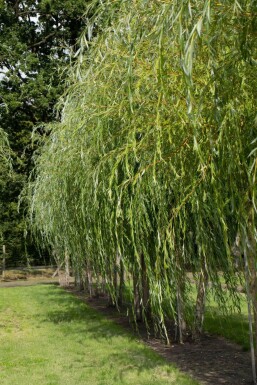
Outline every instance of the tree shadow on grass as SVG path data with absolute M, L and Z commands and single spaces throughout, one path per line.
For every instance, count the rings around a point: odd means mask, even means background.
M 93 338 L 96 341 L 110 338 L 116 336 L 122 336 L 127 338 L 130 340 L 136 340 L 136 336 L 128 330 L 124 330 L 121 326 L 114 323 L 110 320 L 105 318 L 96 310 L 91 308 L 84 302 L 77 298 L 73 295 L 64 291 L 65 290 L 55 287 L 49 287 L 44 297 L 48 303 L 54 302 L 53 311 L 50 304 L 49 311 L 45 313 L 41 322 L 49 322 L 63 326 L 63 332 L 68 334 L 73 333 L 77 334 L 86 333 L 87 337 Z
M 81 358 L 85 367 L 95 367 L 103 373 L 106 377 L 111 376 L 114 383 L 130 383 L 130 378 L 132 383 L 149 384 L 153 385 L 161 379 L 163 379 L 163 383 L 175 383 L 168 380 L 178 377 L 178 372 L 173 365 L 169 365 L 165 360 L 156 353 L 138 341 L 138 338 L 132 333 L 111 321 L 107 319 L 96 310 L 92 309 L 85 303 L 78 299 L 73 295 L 55 287 L 50 287 L 42 294 L 45 302 L 50 304 L 49 309 L 44 315 L 40 322 L 45 323 L 51 323 L 58 327 L 58 333 L 62 333 L 64 338 L 69 336 L 73 341 L 81 344 Z M 87 361 L 87 352 L 92 350 L 92 346 L 96 352 L 96 356 Z M 177 384 L 188 384 L 192 385 L 194 381 L 179 380 Z M 55 305 L 51 308 L 51 302 Z M 138 383 L 136 378 L 141 379 Z
M 79 335 L 83 345 L 83 335 L 91 339 L 97 343 L 107 343 L 107 347 L 112 345 L 116 337 L 126 337 L 123 342 L 132 341 L 132 346 L 128 345 L 126 351 L 113 352 L 109 351 L 107 355 L 98 360 L 105 366 L 105 361 L 113 362 L 117 365 L 122 367 L 121 371 L 119 375 L 121 380 L 128 369 L 129 376 L 133 372 L 140 373 L 148 368 L 156 368 L 165 365 L 165 361 L 161 363 L 157 354 L 152 360 L 146 358 L 148 353 L 142 351 L 142 358 L 139 358 L 139 352 L 133 345 L 133 341 L 138 341 L 138 337 L 126 328 L 115 323 L 104 317 L 108 317 L 110 312 L 100 311 L 91 308 L 88 304 L 77 298 L 74 295 L 53 287 L 47 294 L 47 301 L 53 301 L 55 305 L 54 309 L 45 314 L 44 322 L 50 322 L 60 325 L 63 333 L 69 335 L 73 333 L 76 340 Z M 249 353 L 220 338 L 210 336 L 205 338 L 200 344 L 191 344 L 177 345 L 167 348 L 157 340 L 151 339 L 147 342 L 151 347 L 154 350 L 183 371 L 200 380 L 203 384 L 214 385 L 222 384 L 233 385 L 251 384 L 251 371 L 250 366 Z M 95 307 L 97 301 L 91 304 Z

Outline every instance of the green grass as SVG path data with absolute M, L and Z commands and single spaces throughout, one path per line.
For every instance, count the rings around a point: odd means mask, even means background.
M 204 322 L 204 330 L 211 334 L 222 336 L 241 345 L 244 350 L 250 350 L 249 335 L 249 331 L 247 311 L 247 305 L 245 297 L 245 294 L 239 294 L 240 302 L 240 310 L 233 306 L 231 298 L 227 294 L 227 299 L 224 292 L 224 302 L 221 307 L 214 298 L 214 297 L 210 289 L 209 291 L 206 306 L 206 310 Z M 189 317 L 192 323 L 193 319 L 195 301 L 197 292 L 196 291 L 195 285 L 192 285 L 190 294 L 192 306 Z M 125 299 L 128 303 L 132 301 L 132 292 L 130 291 L 130 287 L 127 283 L 125 294 L 124 292 Z M 169 301 L 167 301 L 167 306 L 166 313 L 168 313 Z M 225 280 L 221 278 L 221 282 L 225 284 Z
M 216 302 L 210 294 L 207 304 L 205 319 L 204 324 L 204 329 L 212 334 L 220 335 L 228 339 L 237 343 L 242 346 L 244 350 L 250 350 L 249 337 L 249 330 L 247 312 L 247 305 L 244 294 L 240 294 L 241 299 L 240 304 L 240 311 L 234 309 L 233 311 L 232 301 L 228 298 L 226 302 L 227 309 L 231 308 L 231 310 L 226 312 Z
M 249 335 L 248 315 L 246 297 L 244 293 L 238 293 L 238 300 L 237 306 L 234 304 L 228 291 L 224 288 L 223 299 L 219 304 L 213 290 L 210 287 L 207 291 L 206 309 L 204 321 L 204 331 L 205 331 L 211 334 L 221 336 L 242 346 L 244 350 L 250 350 Z M 190 298 L 192 305 L 190 317 L 193 322 L 195 303 L 197 293 L 195 285 L 192 280 L 192 285 L 190 291 Z M 225 284 L 225 281 L 221 275 L 220 279 L 221 283 Z M 242 279 L 237 281 L 239 286 L 243 279 Z
M 6 288 L 0 289 L 0 381 L 1 385 L 119 385 L 123 384 L 132 385 L 196 385 L 197 383 L 179 371 L 120 327 L 106 319 L 70 294 L 55 286 L 42 286 Z

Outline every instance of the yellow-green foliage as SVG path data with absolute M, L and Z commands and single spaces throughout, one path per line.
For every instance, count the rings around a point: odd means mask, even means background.
M 0 128 L 0 157 L 2 165 L 4 161 L 4 163 L 9 163 L 10 161 L 10 154 L 8 141 L 6 133 Z
M 219 281 L 218 271 L 223 269 L 226 282 L 233 287 L 235 272 L 230 250 L 239 230 L 245 240 L 253 231 L 255 221 L 256 167 L 256 40 L 254 35 L 256 6 L 254 1 L 225 1 L 221 3 L 209 1 L 159 1 L 155 0 L 111 1 L 102 1 L 96 16 L 89 22 L 88 29 L 82 39 L 77 63 L 71 70 L 70 85 L 64 98 L 61 123 L 51 126 L 51 133 L 36 162 L 36 179 L 30 186 L 31 220 L 36 230 L 56 248 L 69 251 L 75 265 L 81 266 L 84 260 L 89 261 L 95 272 L 107 277 L 117 253 L 121 254 L 127 271 L 140 270 L 140 254 L 144 255 L 150 287 L 151 306 L 157 323 L 162 325 L 166 316 L 172 316 L 177 284 L 185 278 L 185 270 L 198 271 L 203 260 L 213 281 Z M 91 30 L 98 32 L 96 38 L 91 36 Z M 171 302 L 163 306 L 164 298 Z

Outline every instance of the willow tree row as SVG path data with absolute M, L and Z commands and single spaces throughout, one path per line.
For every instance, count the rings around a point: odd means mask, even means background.
M 0 209 L 3 213 L 5 209 L 4 204 L 2 190 L 3 183 L 5 182 L 6 177 L 11 171 L 11 151 L 10 151 L 8 139 L 6 134 L 0 127 Z M 0 232 L 1 250 L 3 250 L 3 254 L 4 254 L 5 253 L 5 249 L 3 235 L 3 223 L 0 223 Z M 2 266 L 2 259 L 0 263 Z M 3 255 L 3 260 L 5 256 Z M 4 268 L 3 265 L 2 268 Z
M 69 254 L 77 278 L 88 283 L 104 281 L 113 302 L 118 305 L 122 301 L 126 286 L 126 301 L 131 300 L 135 318 L 151 322 L 168 337 L 166 330 L 167 322 L 174 319 L 181 342 L 187 325 L 191 326 L 197 338 L 201 334 L 207 282 L 212 281 L 212 289 L 222 304 L 228 292 L 235 303 L 238 299 L 236 288 L 242 263 L 240 255 L 236 264 L 232 250 L 236 247 L 238 255 L 244 254 L 250 268 L 250 300 L 255 298 L 256 218 L 255 196 L 256 192 L 256 78 L 256 6 L 254 1 L 179 1 L 136 0 L 132 1 L 102 1 L 82 40 L 77 63 L 71 70 L 70 83 L 62 105 L 62 122 L 50 126 L 51 132 L 36 160 L 36 168 L 28 189 L 31 224 L 44 242 L 52 247 L 59 259 Z M 194 305 L 190 296 L 192 284 L 188 272 L 193 273 L 197 287 L 197 296 Z M 221 279 L 227 284 L 228 291 L 222 290 Z M 99 33 L 92 39 L 92 31 L 95 27 Z

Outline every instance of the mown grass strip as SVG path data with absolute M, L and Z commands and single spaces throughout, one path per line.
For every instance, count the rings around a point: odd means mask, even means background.
M 134 337 L 125 331 L 121 327 L 106 319 L 71 294 L 53 285 L 30 287 L 4 288 L 0 289 L 0 385 L 86 385 L 165 385 L 169 384 L 184 385 L 197 385 L 195 381 L 182 374 L 178 370 L 141 343 Z
M 228 298 L 226 302 L 226 309 L 218 305 L 210 294 L 207 304 L 204 326 L 204 329 L 210 333 L 222 336 L 228 339 L 241 345 L 244 350 L 250 350 L 249 335 L 249 328 L 247 314 L 247 305 L 246 300 L 244 294 L 240 294 L 240 309 L 236 309 L 232 305 L 232 301 Z

